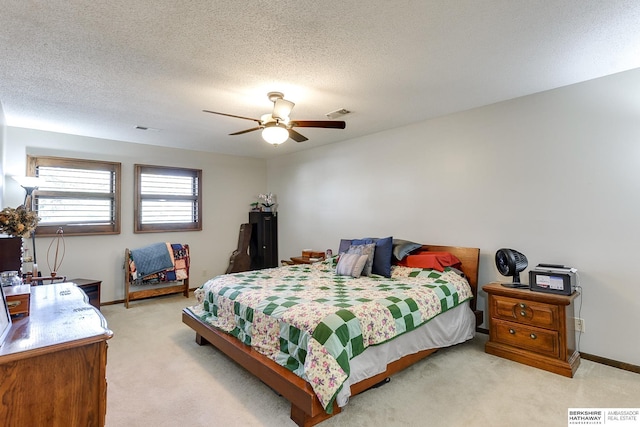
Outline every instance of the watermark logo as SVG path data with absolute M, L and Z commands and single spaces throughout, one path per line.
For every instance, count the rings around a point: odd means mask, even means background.
M 640 408 L 568 408 L 568 427 L 579 426 L 585 426 L 602 425 L 624 427 L 640 427 Z

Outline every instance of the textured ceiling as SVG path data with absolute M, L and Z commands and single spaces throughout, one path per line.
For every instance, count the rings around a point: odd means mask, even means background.
M 269 157 L 352 138 L 467 109 L 640 67 L 640 2 L 635 0 L 451 0 L 292 1 L 169 0 L 49 1 L 3 0 L 0 18 L 0 97 L 8 125 L 148 144 L 260 157 Z M 256 118 L 273 108 L 266 95 L 268 91 L 284 91 L 285 98 L 297 103 L 290 117 L 300 120 L 324 120 L 326 113 L 341 108 L 351 110 L 345 130 L 297 128 L 310 140 L 300 144 L 290 140 L 275 149 L 264 142 L 257 131 L 234 137 L 227 134 L 255 126 L 248 121 L 202 113 L 207 109 Z M 145 126 L 156 130 L 138 131 L 134 126 Z

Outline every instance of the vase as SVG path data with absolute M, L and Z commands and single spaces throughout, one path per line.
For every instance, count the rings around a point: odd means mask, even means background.
M 263 212 L 272 212 L 272 207 L 268 206 L 270 207 L 264 206 L 262 209 Z

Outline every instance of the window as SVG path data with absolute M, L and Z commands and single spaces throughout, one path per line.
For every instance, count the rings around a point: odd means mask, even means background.
M 202 230 L 201 183 L 202 171 L 198 170 L 170 167 L 139 165 L 135 165 L 135 232 L 185 231 Z
M 60 226 L 66 235 L 111 234 L 120 234 L 120 177 L 121 163 L 66 158 L 37 156 L 27 156 L 27 175 L 43 178 L 45 183 L 40 185 L 34 193 L 34 209 L 40 218 L 36 233 L 41 236 L 54 235 Z

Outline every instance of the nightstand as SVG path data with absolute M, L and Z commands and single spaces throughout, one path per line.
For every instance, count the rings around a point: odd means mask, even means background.
M 302 250 L 302 256 L 294 257 L 290 258 L 289 264 L 310 264 L 321 261 L 325 259 L 325 252 L 321 251 L 307 250 Z
M 484 349 L 488 353 L 572 378 L 580 363 L 580 355 L 576 348 L 575 332 L 573 327 L 574 309 L 574 300 L 579 294 L 575 292 L 569 296 L 530 291 L 531 290 L 504 287 L 498 283 L 491 283 L 481 288 L 488 294 L 489 324 L 490 337 Z
M 100 310 L 101 284 L 101 280 L 76 278 L 74 279 L 69 279 L 68 282 L 72 282 L 82 289 L 87 296 L 91 305 Z

